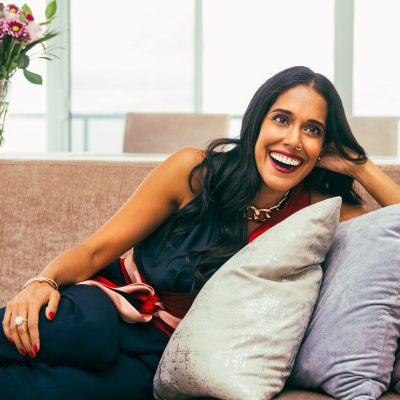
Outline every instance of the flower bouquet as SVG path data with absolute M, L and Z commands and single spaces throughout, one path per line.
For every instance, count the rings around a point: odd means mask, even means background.
M 52 0 L 47 6 L 45 12 L 46 21 L 37 23 L 29 6 L 25 4 L 20 8 L 14 4 L 8 4 L 0 3 L 0 147 L 4 140 L 3 134 L 5 118 L 7 113 L 8 105 L 8 91 L 10 79 L 18 69 L 22 69 L 25 77 L 29 82 L 36 84 L 42 84 L 42 77 L 39 75 L 28 70 L 31 58 L 42 58 L 48 60 L 55 56 L 48 53 L 48 49 L 45 42 L 58 34 L 45 28 L 54 18 L 56 12 L 57 6 L 56 0 Z M 37 53 L 32 53 L 31 49 L 39 47 Z

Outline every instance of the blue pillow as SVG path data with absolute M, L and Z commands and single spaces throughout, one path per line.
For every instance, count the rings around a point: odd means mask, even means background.
M 400 333 L 400 205 L 394 205 L 364 215 L 342 223 L 338 227 L 332 246 L 325 260 L 323 281 L 319 297 L 307 331 L 297 356 L 291 376 L 288 383 L 292 386 L 322 390 L 333 397 L 343 400 L 358 399 L 377 399 L 388 387 L 395 358 L 395 354 Z

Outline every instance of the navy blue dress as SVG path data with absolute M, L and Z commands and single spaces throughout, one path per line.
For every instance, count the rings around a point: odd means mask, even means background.
M 109 297 L 99 287 L 83 285 L 73 285 L 61 289 L 61 298 L 56 316 L 53 321 L 48 321 L 42 308 L 39 322 L 41 348 L 34 359 L 19 354 L 15 346 L 10 344 L 4 334 L 0 334 L 0 399 L 5 400 L 85 400 L 96 399 L 143 400 L 152 399 L 152 383 L 154 374 L 169 337 L 151 323 L 125 323 L 119 316 Z M 141 273 L 150 284 L 157 290 L 185 293 L 189 292 L 193 282 L 192 274 L 187 263 L 195 260 L 178 256 L 183 251 L 203 248 L 218 231 L 213 213 L 202 219 L 201 223 L 195 224 L 189 235 L 171 240 L 170 245 L 159 248 L 168 225 L 168 221 L 152 235 L 135 248 L 135 259 Z M 101 271 L 101 275 L 121 286 L 127 284 L 119 267 L 119 259 Z M 0 312 L 0 320 L 4 315 L 4 307 Z

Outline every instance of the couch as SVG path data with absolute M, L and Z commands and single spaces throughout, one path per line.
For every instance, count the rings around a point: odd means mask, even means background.
M 122 159 L 108 160 L 62 158 L 58 159 L 16 159 L 0 157 L 0 281 L 0 305 L 3 306 L 7 300 L 16 294 L 26 280 L 35 275 L 53 258 L 64 249 L 83 240 L 93 232 L 115 212 L 150 171 L 157 165 L 159 161 L 149 161 L 126 157 Z M 288 389 L 275 398 L 281 400 L 330 399 L 331 397 L 322 394 Z M 382 165 L 381 168 L 396 181 L 400 183 L 400 165 Z M 360 192 L 366 201 L 367 207 L 372 210 L 379 207 L 361 188 Z M 388 392 L 380 399 L 389 400 L 400 400 L 400 395 Z

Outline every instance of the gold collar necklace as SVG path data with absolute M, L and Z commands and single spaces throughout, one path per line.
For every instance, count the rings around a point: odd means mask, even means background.
M 289 189 L 282 199 L 275 205 L 268 208 L 263 208 L 259 209 L 252 205 L 248 205 L 244 214 L 244 217 L 248 220 L 261 223 L 271 218 L 272 215 L 276 213 L 286 204 L 289 197 L 290 191 Z

